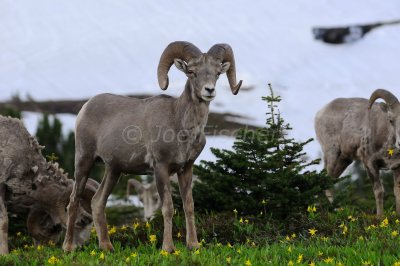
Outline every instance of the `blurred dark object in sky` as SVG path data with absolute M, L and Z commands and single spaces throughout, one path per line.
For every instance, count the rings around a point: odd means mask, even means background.
M 364 37 L 365 34 L 378 27 L 387 25 L 400 24 L 400 20 L 395 20 L 391 21 L 369 24 L 361 25 L 354 25 L 343 27 L 333 27 L 329 28 L 325 27 L 314 27 L 312 30 L 315 39 L 320 40 L 326 43 L 333 44 L 342 44 L 354 42 L 359 40 Z

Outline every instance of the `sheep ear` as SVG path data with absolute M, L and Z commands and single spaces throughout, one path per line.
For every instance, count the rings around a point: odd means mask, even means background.
M 129 179 L 128 182 L 128 187 L 133 187 L 137 192 L 139 194 L 143 193 L 144 188 L 141 182 L 135 179 Z
M 187 72 L 187 66 L 186 62 L 178 58 L 177 58 L 175 59 L 174 60 L 174 65 L 180 70 L 186 74 Z
M 229 62 L 226 62 L 221 65 L 222 67 L 221 74 L 222 74 L 228 71 L 231 65 Z

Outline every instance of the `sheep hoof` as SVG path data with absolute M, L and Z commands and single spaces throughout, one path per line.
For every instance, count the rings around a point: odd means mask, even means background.
M 114 250 L 113 245 L 109 242 L 103 242 L 99 244 L 100 248 L 101 249 L 105 251 L 108 251 L 113 252 Z
M 191 243 L 187 243 L 187 248 L 190 250 L 195 250 L 200 248 L 200 246 L 198 242 L 195 242 Z
M 62 249 L 66 252 L 73 252 L 71 251 L 75 250 L 76 246 L 72 244 L 68 243 L 64 243 L 62 248 L 64 248 Z
M 175 248 L 173 244 L 168 244 L 170 245 L 166 244 L 163 244 L 162 249 L 163 250 L 169 253 L 173 253 L 175 250 Z

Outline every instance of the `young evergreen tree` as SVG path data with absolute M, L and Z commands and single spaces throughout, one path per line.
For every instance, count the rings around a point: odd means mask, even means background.
M 244 129 L 240 130 L 234 143 L 232 151 L 212 148 L 212 152 L 217 158 L 216 162 L 206 161 L 201 161 L 200 165 L 196 166 L 194 171 L 201 181 L 194 186 L 193 191 L 195 206 L 197 211 L 231 211 L 235 209 L 247 214 L 257 214 L 265 210 L 269 215 L 279 218 L 283 218 L 299 211 L 304 212 L 308 205 L 315 204 L 319 195 L 323 194 L 323 191 L 331 186 L 331 179 L 322 172 L 308 170 L 310 166 L 318 164 L 319 160 L 307 161 L 303 149 L 312 139 L 302 142 L 297 142 L 286 134 L 292 129 L 289 124 L 285 123 L 276 105 L 282 100 L 279 96 L 275 96 L 269 84 L 270 95 L 262 98 L 267 104 L 266 126 L 255 131 Z

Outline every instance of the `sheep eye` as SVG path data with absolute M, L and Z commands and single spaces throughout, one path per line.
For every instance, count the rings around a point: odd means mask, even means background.
M 194 71 L 190 70 L 189 71 L 188 69 L 187 74 L 191 76 L 196 77 L 196 73 Z

